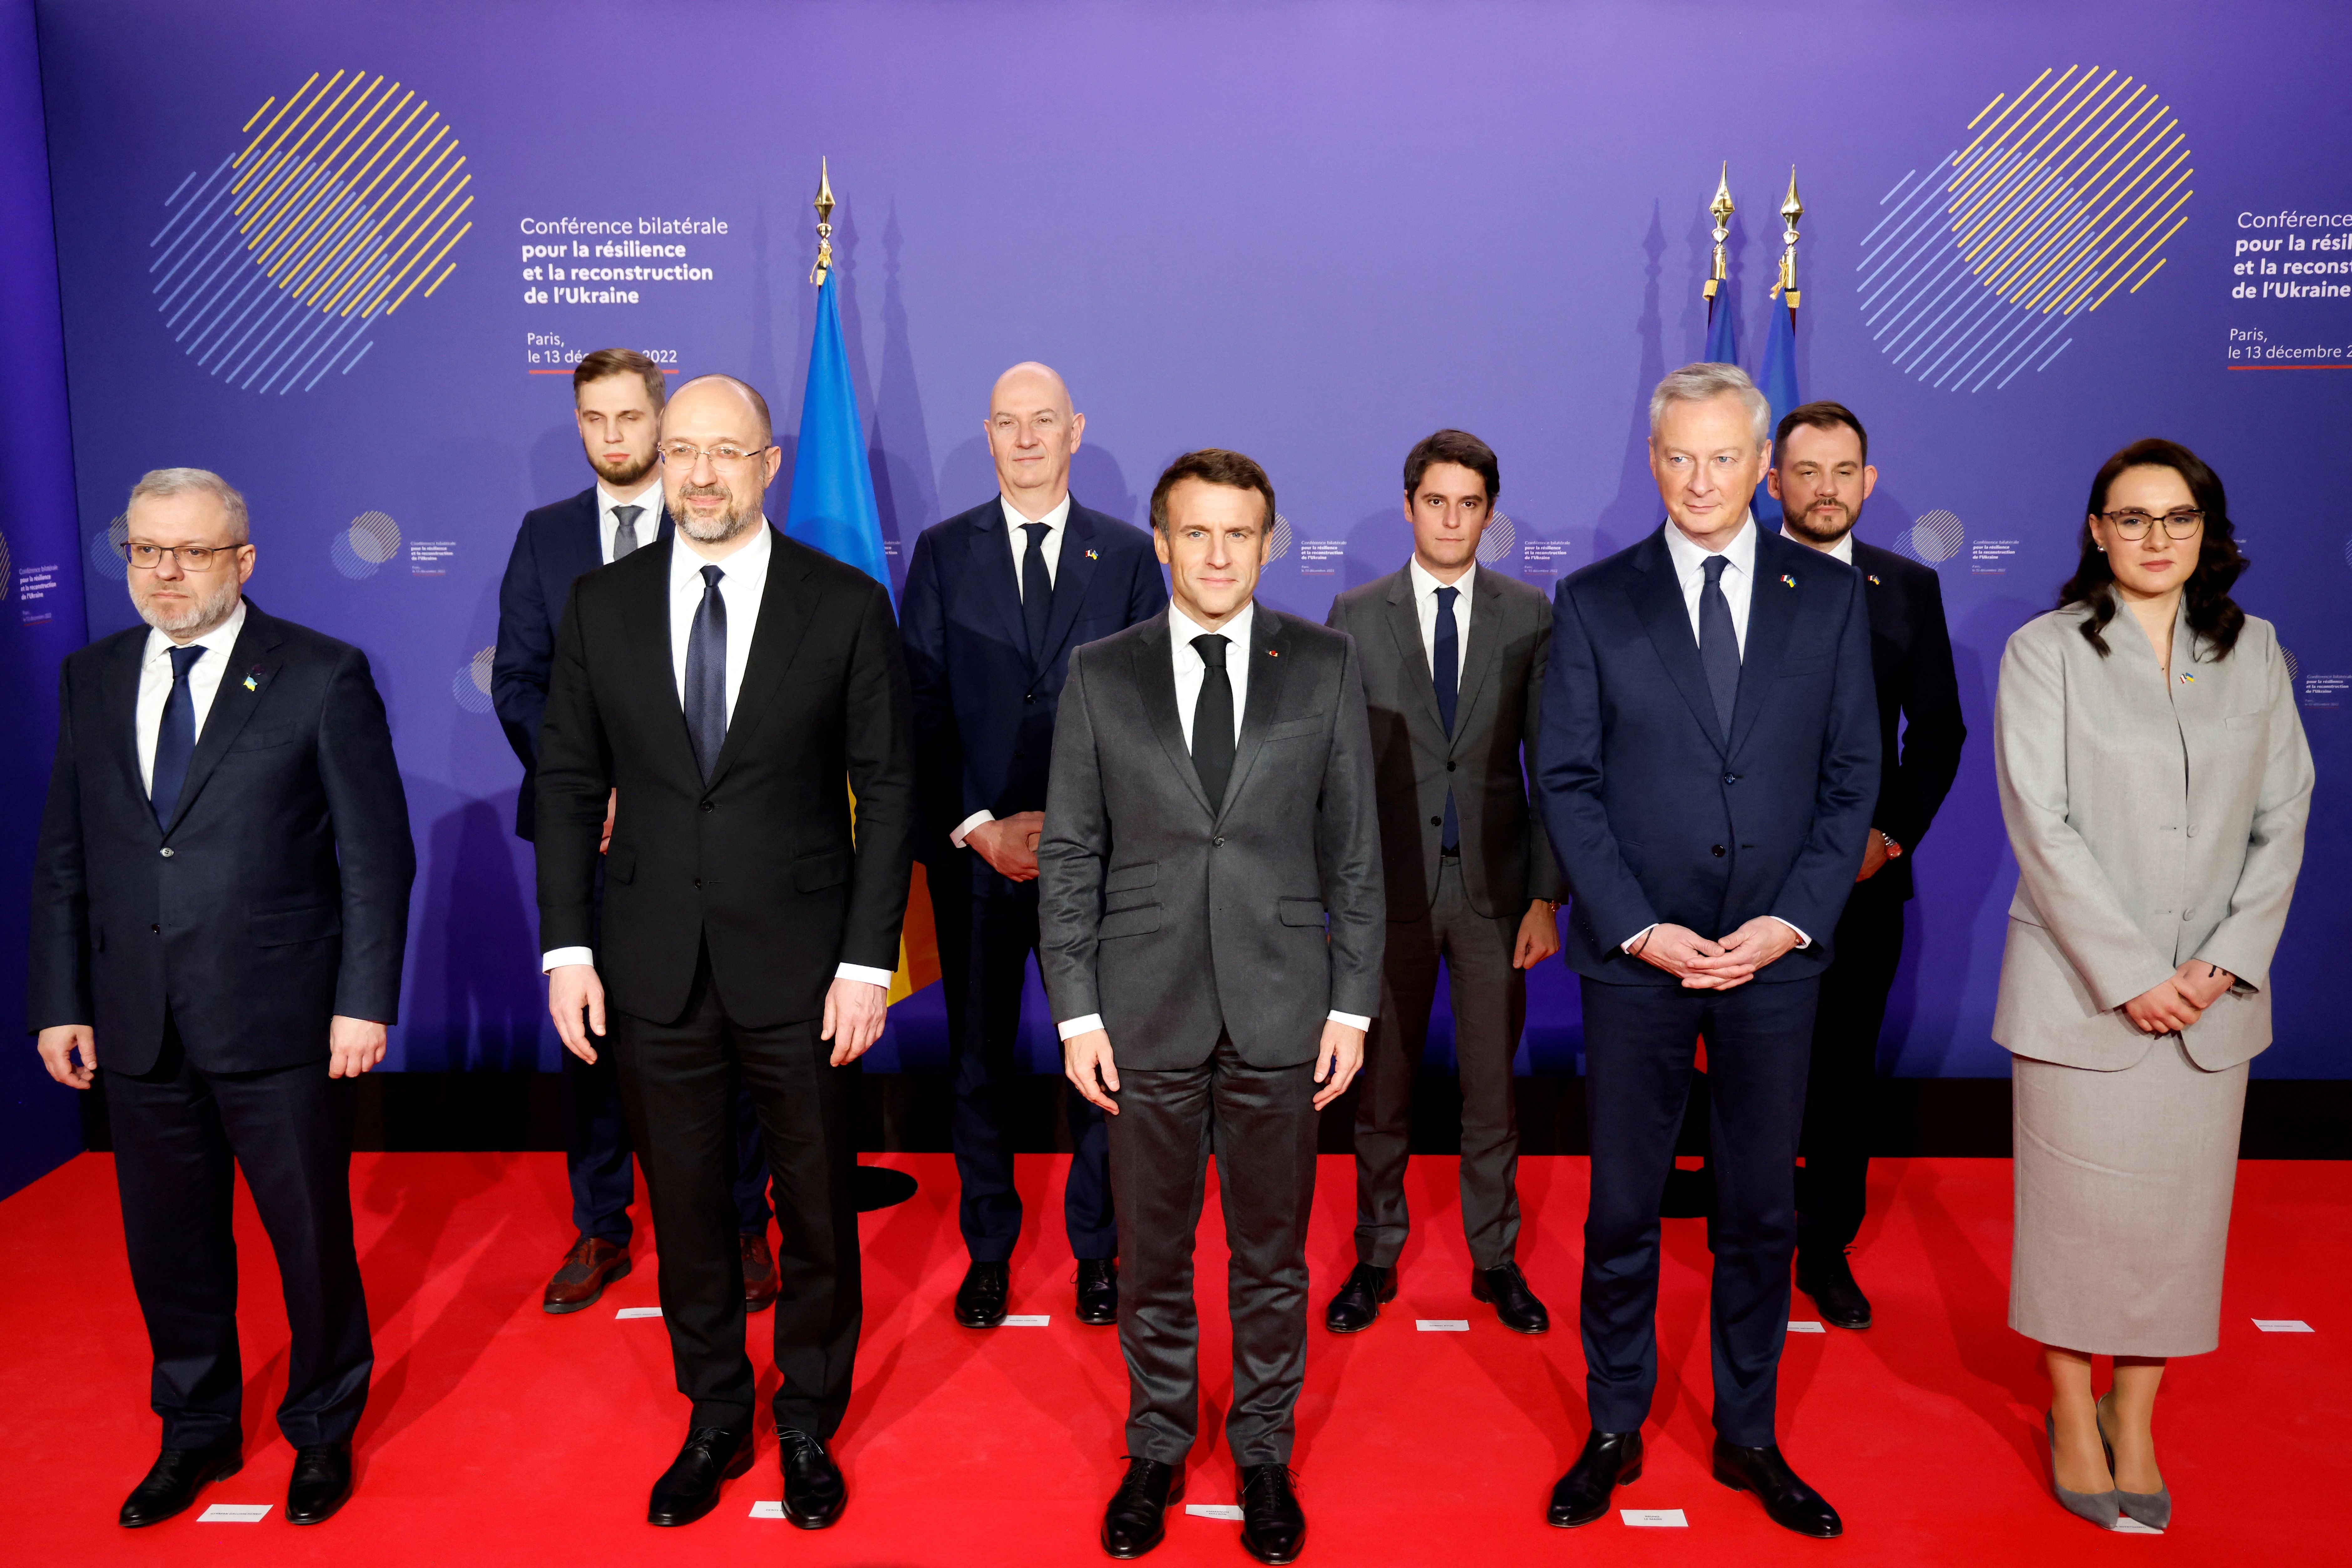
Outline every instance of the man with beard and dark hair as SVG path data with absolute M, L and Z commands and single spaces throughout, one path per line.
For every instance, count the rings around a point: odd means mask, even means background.
M 1780 421 L 1767 486 L 1783 506 L 1782 535 L 1843 561 L 1864 574 L 1882 742 L 1881 784 L 1859 877 L 1832 938 L 1832 961 L 1821 978 L 1801 1149 L 1806 1164 L 1798 1183 L 1797 1281 L 1830 1324 L 1859 1331 L 1873 1321 L 1870 1302 L 1854 1279 L 1847 1257 L 1864 1215 L 1873 1089 L 1879 1037 L 1903 945 L 1903 906 L 1914 894 L 1912 857 L 1955 778 L 1966 733 L 1937 574 L 1931 567 L 1853 538 L 1853 528 L 1876 479 L 1864 429 L 1852 411 L 1832 401 L 1795 407 Z
M 648 543 L 668 541 L 672 527 L 655 468 L 667 389 L 664 371 L 638 351 L 611 347 L 584 355 L 572 373 L 575 422 L 596 483 L 574 496 L 526 514 L 501 584 L 492 679 L 493 703 L 524 772 L 517 809 L 517 835 L 528 842 L 534 837 L 534 778 L 558 617 L 576 579 Z M 631 1271 L 632 1145 L 609 1062 L 591 1064 L 566 1053 L 562 1056 L 565 1152 L 576 1238 L 543 1292 L 542 1310 L 554 1315 L 576 1312 L 594 1304 L 605 1286 Z M 733 1184 L 748 1309 L 756 1312 L 772 1303 L 779 1287 L 769 1240 L 768 1169 L 755 1115 L 739 1093 L 732 1110 L 736 1136 Z
M 659 1294 L 678 1387 L 693 1402 L 688 1436 L 649 1500 L 650 1522 L 678 1526 L 702 1517 L 751 1461 L 756 1373 L 746 1352 L 744 1285 L 729 1189 L 730 1085 L 739 1081 L 757 1110 L 777 1184 L 780 1289 L 772 1323 L 784 1513 L 802 1529 L 831 1525 L 845 1503 L 843 1477 L 825 1450 L 848 1403 L 862 1313 L 850 1067 L 881 1034 L 908 895 L 917 811 L 911 697 L 887 587 L 769 527 L 761 500 L 781 463 L 764 399 L 741 381 L 713 374 L 687 383 L 668 404 L 660 450 L 674 536 L 575 583 L 556 640 L 538 769 L 538 888 L 551 1012 L 567 1049 L 585 1062 L 611 1054 L 660 1237 Z M 608 810 L 615 797 L 604 865 L 601 942 L 596 887 Z
M 53 1079 L 103 1094 L 131 1277 L 152 1346 L 151 1405 L 163 1420 L 162 1454 L 119 1512 L 124 1527 L 149 1526 L 186 1510 L 205 1484 L 236 1473 L 243 1461 L 234 1190 L 240 1169 L 276 1255 L 290 1338 L 278 1424 L 296 1453 L 285 1506 L 289 1523 L 317 1524 L 338 1510 L 352 1489 L 352 1438 L 369 1393 L 373 1354 L 350 1209 L 349 1165 L 357 1078 L 381 1062 L 398 1003 L 415 857 L 400 771 L 367 658 L 359 649 L 264 613 L 241 595 L 256 560 L 243 497 L 215 473 L 182 467 L 143 475 L 127 508 L 128 590 L 146 626 L 120 632 L 68 656 L 61 669 L 59 735 L 32 878 L 28 1021 Z

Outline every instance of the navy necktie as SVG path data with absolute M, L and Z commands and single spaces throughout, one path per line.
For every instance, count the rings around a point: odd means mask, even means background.
M 1459 635 L 1454 604 L 1460 595 L 1457 587 L 1446 586 L 1436 589 L 1437 610 L 1434 631 L 1433 666 L 1436 701 L 1447 736 L 1453 736 L 1456 717 L 1460 658 Z M 1446 853 L 1459 853 L 1458 815 L 1454 794 L 1449 786 L 1444 815 L 1442 849 Z
M 683 706 L 689 733 L 704 781 L 709 782 L 725 738 L 727 726 L 726 696 L 727 615 L 719 586 L 724 572 L 716 564 L 706 564 L 699 570 L 707 586 L 691 625 L 687 654 Z
M 1235 755 L 1234 697 L 1224 658 L 1230 638 L 1221 635 L 1205 634 L 1191 639 L 1203 664 L 1203 678 L 1196 700 L 1192 735 L 1193 762 L 1213 813 L 1221 809 Z
M 1044 555 L 1044 542 L 1051 529 L 1042 522 L 1025 522 L 1022 526 L 1030 542 L 1022 563 L 1021 577 L 1023 619 L 1032 666 L 1043 659 L 1047 629 L 1051 616 L 1054 586 Z
M 173 680 L 163 710 L 152 760 L 151 802 L 159 827 L 167 827 L 178 805 L 194 745 L 195 731 L 192 695 L 188 682 L 192 667 L 208 651 L 201 644 L 170 648 Z
M 1719 584 L 1727 562 L 1725 556 L 1715 553 L 1704 563 L 1705 581 L 1699 595 L 1699 649 L 1723 738 L 1728 740 L 1738 689 L 1742 658 L 1728 604 Z
M 637 548 L 640 542 L 636 533 L 635 522 L 646 508 L 639 505 L 614 506 L 613 510 L 616 522 L 613 559 L 618 561 Z

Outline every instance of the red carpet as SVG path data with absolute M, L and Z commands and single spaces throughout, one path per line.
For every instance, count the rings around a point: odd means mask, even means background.
M 128 1280 L 109 1160 L 86 1155 L 0 1205 L 9 1282 L 0 1299 L 0 1456 L 21 1500 L 1 1558 L 25 1564 L 749 1563 L 979 1565 L 1104 1563 L 1092 1534 L 1118 1468 L 1126 1392 L 1114 1331 L 1073 1324 L 1055 1161 L 1024 1159 L 1034 1224 L 1014 1268 L 1014 1311 L 1052 1314 L 1050 1327 L 960 1331 L 947 1309 L 963 1264 L 947 1156 L 884 1157 L 920 1176 L 915 1200 L 866 1219 L 867 1320 L 856 1396 L 839 1448 L 852 1492 L 844 1523 L 819 1536 L 748 1515 L 756 1500 L 779 1498 L 772 1436 L 710 1518 L 680 1531 L 644 1524 L 644 1496 L 684 1432 L 659 1321 L 616 1321 L 616 1308 L 655 1303 L 650 1249 L 641 1229 L 636 1273 L 583 1314 L 548 1318 L 537 1298 L 572 1234 L 559 1155 L 362 1154 L 353 1181 L 378 1357 L 354 1500 L 326 1526 L 298 1531 L 280 1517 L 290 1456 L 271 1418 L 286 1373 L 275 1268 L 249 1206 L 243 1213 L 247 1468 L 204 1499 L 272 1504 L 261 1524 L 200 1524 L 195 1512 L 139 1533 L 114 1525 L 114 1511 L 155 1450 L 145 1343 Z M 2352 1164 L 2251 1163 L 2242 1167 L 2221 1350 L 2169 1372 L 2158 1434 L 2178 1520 L 2165 1537 L 2101 1537 L 2047 1497 L 2034 1351 L 2004 1328 L 2011 1174 L 2002 1161 L 1882 1162 L 1857 1265 L 1880 1321 L 1869 1332 L 1792 1336 L 1780 1385 L 1783 1447 L 1845 1515 L 1844 1541 L 1815 1544 L 1783 1533 L 1708 1477 L 1704 1236 L 1698 1221 L 1669 1221 L 1660 1332 L 1664 1373 L 1645 1478 L 1619 1495 L 1624 1507 L 1685 1510 L 1687 1529 L 1630 1529 L 1614 1517 L 1571 1535 L 1541 1523 L 1542 1503 L 1583 1436 L 1582 1370 L 1573 1323 L 1585 1163 L 1563 1157 L 1523 1161 L 1523 1263 L 1561 1326 L 1541 1340 L 1511 1336 L 1469 1300 L 1450 1159 L 1413 1162 L 1416 1230 L 1400 1298 L 1370 1333 L 1341 1341 L 1319 1329 L 1320 1305 L 1349 1263 L 1353 1173 L 1347 1160 L 1324 1160 L 1312 1245 L 1316 1314 L 1296 1462 L 1311 1522 L 1306 1563 L 2296 1563 L 2343 1559 L 2330 1502 L 2352 1415 Z M 1208 1433 L 1217 1433 L 1228 1388 L 1216 1198 L 1210 1196 L 1201 1244 Z M 1155 1563 L 1246 1564 L 1234 1523 L 1177 1518 Z M 1232 1501 L 1231 1465 L 1219 1438 L 1194 1452 L 1190 1501 Z M 2308 1320 L 2315 1334 L 2259 1333 L 2252 1318 Z M 1414 1319 L 1467 1317 L 1468 1333 L 1416 1332 Z

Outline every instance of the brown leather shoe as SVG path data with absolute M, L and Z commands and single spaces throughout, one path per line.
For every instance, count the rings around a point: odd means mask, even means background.
M 597 1302 L 605 1286 L 630 1274 L 632 1265 L 625 1247 L 583 1236 L 575 1243 L 547 1286 L 541 1305 L 545 1313 L 564 1314 L 581 1310 Z
M 767 1237 L 763 1229 L 761 1233 L 743 1234 L 740 1238 L 747 1313 L 757 1313 L 772 1306 L 778 1297 L 780 1281 Z

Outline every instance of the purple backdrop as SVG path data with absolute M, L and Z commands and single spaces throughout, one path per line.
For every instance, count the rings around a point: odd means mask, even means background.
M 1090 421 L 1074 486 L 1087 505 L 1135 519 L 1163 461 L 1185 447 L 1229 444 L 1265 460 L 1283 499 L 1270 601 L 1319 618 L 1335 592 L 1402 563 L 1397 470 L 1411 442 L 1443 423 L 1477 430 L 1502 454 L 1508 531 L 1493 563 L 1540 584 L 1638 538 L 1660 515 L 1643 460 L 1643 397 L 1704 342 L 1705 204 L 1727 157 L 1734 196 L 1731 295 L 1755 365 L 1790 163 L 1804 195 L 1800 384 L 1862 413 L 1883 478 L 1862 532 L 1940 565 L 1974 736 L 1958 785 L 1927 845 L 1889 1047 L 1906 1075 L 1992 1075 L 2006 1069 L 1987 1035 L 2011 878 L 1989 774 L 1990 691 L 2001 643 L 2066 574 L 2089 473 L 2123 441 L 2158 432 L 2189 441 L 2226 476 L 2254 566 L 2242 594 L 2293 651 L 2322 783 L 2307 876 L 2276 970 L 2280 1043 L 2256 1068 L 2286 1078 L 2346 1074 L 2322 967 L 2346 931 L 2345 845 L 2347 523 L 2324 490 L 2352 405 L 2352 304 L 2320 270 L 2335 225 L 2251 226 L 2257 215 L 2352 212 L 2341 168 L 2340 6 L 1996 5 L 1905 14 L 1883 5 L 415 5 L 379 12 L 238 0 L 206 6 L 88 0 L 40 5 L 83 549 L 93 561 L 135 475 L 161 463 L 214 466 L 248 490 L 261 551 L 256 598 L 367 647 L 391 705 L 423 856 L 407 1000 L 394 1066 L 551 1066 L 537 983 L 530 861 L 508 830 L 517 774 L 483 690 L 499 574 L 521 511 L 583 488 L 563 356 L 618 342 L 751 378 L 794 429 L 813 306 L 811 195 L 820 153 L 832 158 L 845 320 L 892 550 L 993 490 L 979 425 L 995 372 L 1025 356 L 1060 366 Z M 1540 975 L 1524 1068 L 1570 1069 L 1579 1040 L 1571 988 L 1558 970 Z M 877 1067 L 938 1061 L 937 1006 L 908 1003 Z M 2091 257 L 2090 287 L 2037 300 L 2031 259 L 2047 244 Z M 90 573 L 90 631 L 131 622 L 119 581 Z M 2223 52 L 2261 58 L 2257 77 L 2216 68 Z M 251 195 L 249 249 L 227 216 Z

